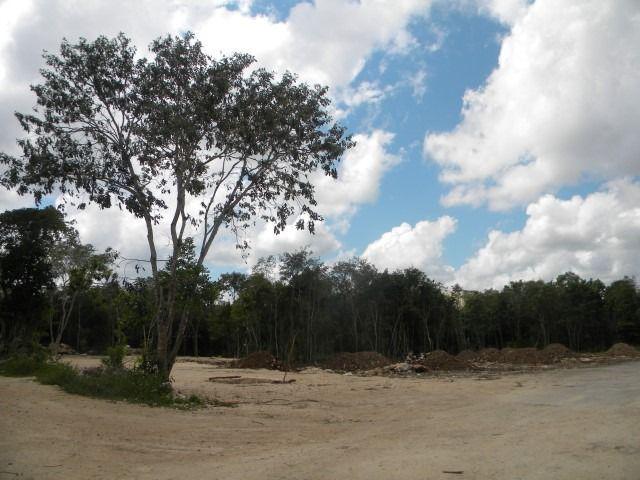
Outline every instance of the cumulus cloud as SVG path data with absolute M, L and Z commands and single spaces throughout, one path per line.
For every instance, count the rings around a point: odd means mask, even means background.
M 337 180 L 320 173 L 315 176 L 312 181 L 316 188 L 316 197 L 318 201 L 318 209 L 323 216 L 338 220 L 348 220 L 355 212 L 358 206 L 375 201 L 378 195 L 380 184 L 385 173 L 400 162 L 400 158 L 396 155 L 390 153 L 388 148 L 394 137 L 392 133 L 382 130 L 375 130 L 369 134 L 357 134 L 352 138 L 356 143 L 355 147 L 346 153 L 339 166 Z
M 441 281 L 449 281 L 452 275 L 453 268 L 444 264 L 442 260 L 442 244 L 446 237 L 455 231 L 456 225 L 456 220 L 448 216 L 443 216 L 434 221 L 421 221 L 412 226 L 407 222 L 395 227 L 367 246 L 361 256 L 380 268 L 387 268 L 391 270 L 413 267 L 421 269 L 430 277 Z
M 609 281 L 627 276 L 637 276 L 640 271 L 640 183 L 625 179 L 609 182 L 603 190 L 585 196 L 575 196 L 565 201 L 552 195 L 546 195 L 527 207 L 528 218 L 524 227 L 520 230 L 508 233 L 497 230 L 490 232 L 487 243 L 456 271 L 455 280 L 466 288 L 499 288 L 513 280 L 549 280 L 566 271 L 572 271 L 586 278 L 598 278 Z
M 453 188 L 443 199 L 444 205 L 469 204 L 478 206 L 486 203 L 493 209 L 500 210 L 527 203 L 564 185 L 577 183 L 585 178 L 611 179 L 626 175 L 640 175 L 640 136 L 636 132 L 640 116 L 640 50 L 631 46 L 640 44 L 640 3 L 634 0 L 538 0 L 529 6 L 525 2 L 493 0 L 479 3 L 491 14 L 513 25 L 502 43 L 498 66 L 481 89 L 465 92 L 461 123 L 451 132 L 426 134 L 424 154 L 442 167 L 441 180 Z
M 262 64 L 277 70 L 291 69 L 305 81 L 326 85 L 338 89 L 348 86 L 361 71 L 372 52 L 378 49 L 384 49 L 397 54 L 405 53 L 416 46 L 416 40 L 408 31 L 407 27 L 412 17 L 428 14 L 431 0 L 397 0 L 392 8 L 383 2 L 372 0 L 354 2 L 346 0 L 316 0 L 312 2 L 302 2 L 292 7 L 286 20 L 278 21 L 267 15 L 248 15 L 238 11 L 220 8 L 205 16 L 190 7 L 183 7 L 183 18 L 185 23 L 191 26 L 212 53 L 230 53 L 240 50 L 256 55 Z
M 475 0 L 479 12 L 489 15 L 497 19 L 501 22 L 507 25 L 513 25 L 525 15 L 530 2 L 527 0 Z

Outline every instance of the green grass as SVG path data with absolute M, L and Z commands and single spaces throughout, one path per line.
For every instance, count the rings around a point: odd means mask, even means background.
M 41 361 L 25 356 L 10 358 L 0 363 L 0 375 L 16 377 L 33 376 L 41 383 L 47 385 L 57 385 L 67 392 L 91 397 L 115 400 L 121 400 L 133 403 L 140 403 L 152 406 L 171 407 L 185 409 L 199 407 L 205 405 L 205 401 L 195 395 L 185 398 L 179 397 L 174 394 L 170 384 L 157 375 L 144 372 L 140 370 L 101 368 L 94 369 L 87 373 L 81 372 L 69 365 L 59 362 Z

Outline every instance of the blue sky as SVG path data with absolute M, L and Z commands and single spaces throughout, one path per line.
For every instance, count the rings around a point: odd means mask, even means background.
M 308 246 L 328 262 L 359 255 L 384 270 L 416 266 L 447 285 L 459 283 L 468 288 L 497 288 L 516 279 L 551 279 L 567 270 L 608 281 L 640 271 L 640 136 L 636 132 L 640 117 L 640 35 L 640 4 L 635 0 L 309 0 L 305 3 L 291 0 L 97 1 L 73 5 L 63 0 L 0 0 L 0 117 L 5 127 L 0 134 L 0 150 L 15 151 L 15 140 L 20 134 L 11 112 L 27 109 L 34 103 L 27 84 L 37 82 L 42 49 L 55 51 L 62 37 L 129 34 L 142 53 L 153 37 L 193 30 L 211 56 L 241 51 L 253 53 L 260 65 L 280 73 L 287 69 L 299 73 L 301 81 L 329 85 L 335 113 L 359 142 L 357 147 L 343 158 L 337 183 L 318 178 L 317 196 L 326 221 L 313 238 L 291 229 L 275 238 L 266 224 L 245 233 L 253 248 L 247 263 L 238 257 L 232 237 L 221 235 L 208 259 L 213 273 L 233 269 L 248 270 L 258 257 Z M 70 212 L 84 240 L 100 247 L 112 246 L 131 257 L 146 255 L 143 226 L 126 214 L 89 208 L 83 212 Z M 0 190 L 0 209 L 29 205 L 31 200 Z
M 413 224 L 425 218 L 436 218 L 444 213 L 449 213 L 459 219 L 458 229 L 449 237 L 444 250 L 444 260 L 454 266 L 459 266 L 485 238 L 487 233 L 499 221 L 512 226 L 521 226 L 523 219 L 517 211 L 507 215 L 494 215 L 488 211 L 480 212 L 466 207 L 446 209 L 441 206 L 439 200 L 445 190 L 438 180 L 438 168 L 424 159 L 422 152 L 422 141 L 426 131 L 446 131 L 454 128 L 461 119 L 462 97 L 466 90 L 479 87 L 496 66 L 499 52 L 498 36 L 504 34 L 505 28 L 494 20 L 462 11 L 450 11 L 436 8 L 431 18 L 411 23 L 410 32 L 423 44 L 428 45 L 437 41 L 434 29 L 447 33 L 441 47 L 433 52 L 418 51 L 410 55 L 392 59 L 381 81 L 392 84 L 413 73 L 416 63 L 428 72 L 424 95 L 419 100 L 414 97 L 410 87 L 403 88 L 376 107 L 377 123 L 397 133 L 392 147 L 403 150 L 403 161 L 383 179 L 379 200 L 373 204 L 363 206 L 345 240 L 357 250 L 362 250 L 374 239 L 397 224 L 399 220 Z M 379 78 L 378 65 L 386 60 L 384 53 L 376 53 L 358 78 L 364 81 Z M 371 110 L 364 107 L 344 121 L 355 129 L 366 122 Z

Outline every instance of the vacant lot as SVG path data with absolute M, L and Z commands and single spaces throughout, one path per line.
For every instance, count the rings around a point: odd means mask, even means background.
M 313 370 L 292 374 L 295 384 L 266 383 L 283 377 L 281 373 L 264 370 L 235 370 L 188 362 L 178 363 L 174 371 L 176 387 L 183 392 L 196 392 L 226 402 L 238 403 L 236 408 L 214 407 L 189 412 L 153 408 L 73 396 L 26 379 L 0 378 L 0 479 L 111 479 L 130 478 L 153 479 L 404 479 L 579 479 L 636 480 L 640 478 L 640 361 L 616 365 L 491 377 L 389 378 L 342 375 Z M 96 360 L 78 358 L 75 362 L 94 365 Z M 240 376 L 211 382 L 211 377 Z

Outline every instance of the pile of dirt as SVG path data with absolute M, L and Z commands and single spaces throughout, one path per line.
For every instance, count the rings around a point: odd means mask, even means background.
M 476 361 L 483 362 L 497 362 L 501 360 L 501 353 L 499 349 L 493 348 L 485 348 L 476 353 Z
M 424 367 L 428 370 L 467 370 L 471 368 L 470 362 L 457 358 L 442 350 L 436 350 L 431 352 L 418 355 L 412 355 L 408 356 L 406 362 L 411 365 L 420 365 Z
M 525 348 L 505 348 L 500 351 L 500 363 L 515 364 L 521 365 L 524 364 L 539 364 L 544 363 L 543 358 L 539 350 L 532 347 Z
M 575 352 L 574 352 L 564 345 L 559 343 L 553 343 L 548 345 L 543 349 L 539 352 L 542 362 L 546 364 L 556 363 L 568 358 L 575 358 L 576 356 Z
M 625 343 L 615 343 L 606 353 L 611 356 L 639 357 L 640 357 L 640 351 L 633 347 Z
M 281 369 L 281 366 L 277 359 L 268 351 L 258 351 L 252 353 L 247 356 L 232 363 L 232 368 L 261 369 L 269 369 L 276 370 Z
M 345 352 L 339 353 L 331 357 L 320 365 L 324 368 L 332 370 L 351 372 L 354 371 L 365 371 L 383 367 L 392 364 L 391 360 L 379 353 L 370 351 L 364 352 Z
M 478 356 L 478 352 L 476 352 L 472 350 L 467 349 L 459 352 L 456 356 L 457 359 L 467 362 L 473 362 L 477 360 Z

